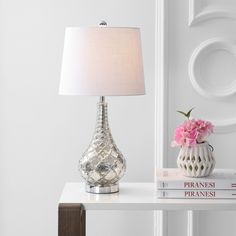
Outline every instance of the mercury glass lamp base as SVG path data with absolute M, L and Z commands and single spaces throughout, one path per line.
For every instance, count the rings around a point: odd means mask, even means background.
M 108 186 L 93 186 L 86 184 L 86 192 L 97 194 L 107 194 L 119 192 L 119 184 L 116 184 Z

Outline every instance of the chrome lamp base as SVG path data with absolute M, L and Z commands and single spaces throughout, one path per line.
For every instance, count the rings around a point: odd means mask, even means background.
M 98 194 L 107 194 L 119 192 L 119 184 L 116 184 L 108 186 L 93 186 L 86 184 L 86 192 Z

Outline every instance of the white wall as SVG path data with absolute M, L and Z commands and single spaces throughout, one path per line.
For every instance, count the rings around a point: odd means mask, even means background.
M 210 137 L 209 141 L 214 148 L 214 152 L 216 160 L 216 168 L 235 168 L 236 164 L 236 160 L 234 156 L 236 135 L 235 130 L 235 122 L 231 126 L 227 126 L 227 121 L 235 121 L 236 114 L 235 104 L 236 96 L 225 96 L 218 98 L 210 96 L 212 91 L 217 92 L 225 91 L 227 87 L 231 88 L 235 85 L 236 68 L 235 53 L 236 17 L 236 1 L 214 0 L 183 0 L 179 1 L 173 0 L 164 0 L 168 6 L 166 11 L 168 22 L 166 25 L 167 35 L 165 40 L 168 45 L 168 59 L 166 62 L 168 66 L 167 86 L 168 122 L 168 144 L 170 144 L 173 137 L 173 131 L 175 127 L 183 121 L 183 117 L 175 112 L 181 110 L 186 111 L 192 107 L 196 107 L 192 115 L 197 118 L 207 119 L 211 121 L 215 124 L 215 133 Z M 169 226 L 166 235 L 173 236 L 171 235 L 180 236 L 184 235 L 193 236 L 210 236 L 235 235 L 234 225 L 236 213 L 230 212 L 196 212 L 195 217 L 199 219 L 199 223 L 193 222 L 194 231 L 187 233 L 187 229 L 188 223 L 187 212 L 168 212 L 169 220 Z M 206 90 L 206 94 L 200 94 L 196 88 L 191 84 L 188 68 L 190 58 L 194 50 L 203 42 L 213 38 L 224 38 L 231 39 L 233 42 L 229 50 L 225 50 L 225 45 L 221 48 L 215 48 L 212 50 L 206 50 L 204 56 L 200 58 L 199 67 L 195 68 L 199 73 L 196 79 L 203 82 L 203 86 Z M 168 167 L 176 167 L 176 159 L 179 149 L 168 146 Z M 195 21 L 193 25 L 189 25 L 189 20 L 193 14 Z M 190 3 L 195 3 L 195 9 L 193 12 Z M 223 124 L 222 128 L 218 125 Z
M 1 0 L 0 5 L 0 187 L 0 236 L 18 236 L 48 236 L 57 235 L 57 202 L 65 182 L 74 181 L 81 181 L 77 168 L 77 161 L 90 142 L 95 124 L 96 106 L 97 98 L 91 97 L 66 97 L 58 95 L 61 60 L 65 26 L 97 25 L 101 20 L 106 20 L 111 26 L 136 26 L 141 27 L 147 96 L 137 97 L 119 97 L 109 98 L 110 118 L 110 124 L 115 141 L 127 159 L 128 168 L 124 181 L 152 181 L 154 170 L 154 59 L 155 1 L 135 0 L 121 0 L 117 1 L 105 0 L 96 1 L 88 0 Z M 95 213 L 91 211 L 88 215 L 88 235 L 153 235 L 153 217 L 152 212 L 111 212 L 108 218 L 106 212 Z

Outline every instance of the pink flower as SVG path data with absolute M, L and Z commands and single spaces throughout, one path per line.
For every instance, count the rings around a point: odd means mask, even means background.
M 191 119 L 186 121 L 175 129 L 174 136 L 174 141 L 172 142 L 172 146 L 183 146 L 192 147 L 196 145 L 197 143 L 201 143 L 205 141 L 206 137 L 213 133 L 213 129 L 214 127 L 211 122 L 198 119 Z

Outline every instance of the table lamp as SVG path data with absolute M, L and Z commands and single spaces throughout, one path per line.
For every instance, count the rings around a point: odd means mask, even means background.
M 79 169 L 86 182 L 86 191 L 92 193 L 113 193 L 119 191 L 119 181 L 125 173 L 126 167 L 126 161 L 114 142 L 109 128 L 107 112 L 107 104 L 105 101 L 105 96 L 116 96 L 139 95 L 145 94 L 144 78 L 142 58 L 140 32 L 139 28 L 117 27 L 107 27 L 106 22 L 102 22 L 98 27 L 70 27 L 66 29 L 64 46 L 59 94 L 64 95 L 70 95 L 99 96 L 100 100 L 97 105 L 97 121 L 94 136 L 89 146 L 79 161 Z

